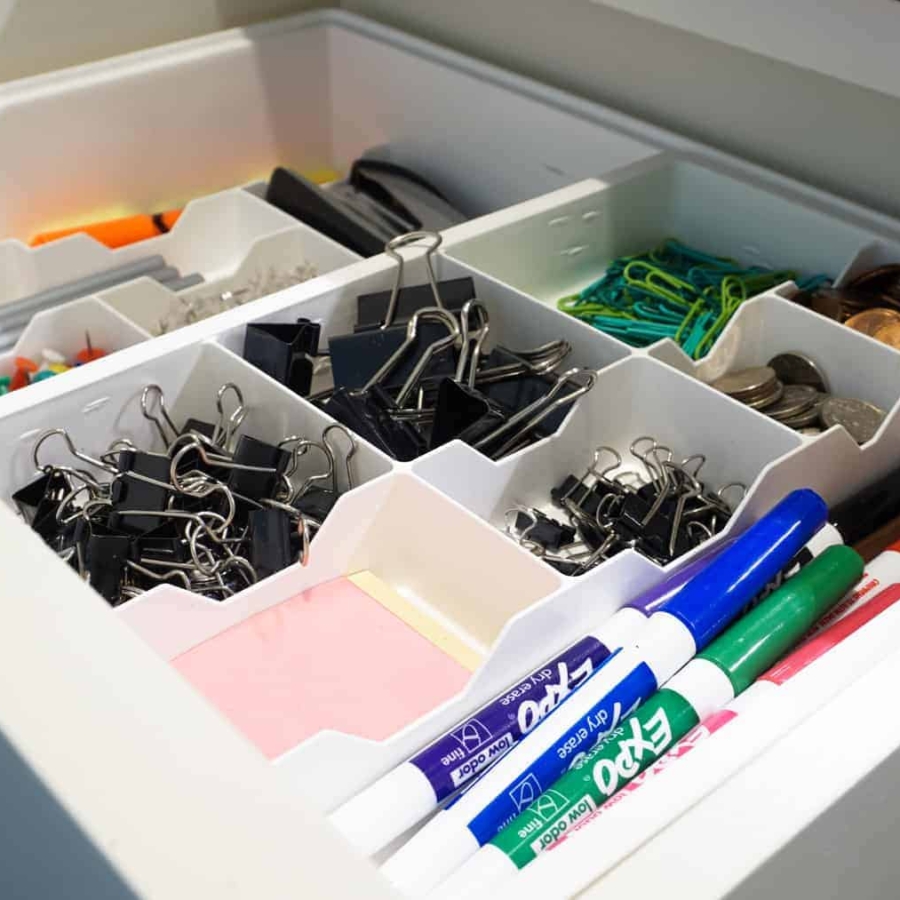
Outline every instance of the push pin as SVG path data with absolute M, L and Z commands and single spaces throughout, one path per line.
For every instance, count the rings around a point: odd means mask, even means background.
M 34 361 L 26 357 L 15 357 L 15 370 L 10 383 L 9 390 L 14 391 L 27 386 L 31 383 L 31 375 L 38 371 L 38 366 Z
M 78 352 L 76 359 L 78 365 L 84 364 L 95 360 L 101 358 L 106 355 L 106 351 L 99 348 L 94 348 L 92 344 L 89 332 L 85 331 L 85 348 Z

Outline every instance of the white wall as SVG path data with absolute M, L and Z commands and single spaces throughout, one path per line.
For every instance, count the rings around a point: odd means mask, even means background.
M 292 13 L 315 6 L 334 5 L 315 0 L 0 0 L 0 82 L 198 35 Z
M 900 130 L 900 100 L 583 0 L 346 0 L 340 5 L 608 104 L 893 214 L 900 215 L 900 167 L 894 163 Z M 0 32 L 0 81 L 19 76 L 316 6 L 337 4 L 311 0 L 0 0 L 0 20 L 5 6 L 14 3 L 12 15 Z

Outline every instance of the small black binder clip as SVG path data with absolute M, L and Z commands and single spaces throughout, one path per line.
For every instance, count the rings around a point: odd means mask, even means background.
M 290 565 L 292 561 L 290 530 L 292 530 L 291 521 L 287 513 L 280 508 L 252 510 L 249 515 L 250 561 L 257 575 L 261 579 L 280 571 Z
M 120 474 L 112 482 L 110 498 L 114 508 L 147 512 L 162 511 L 166 508 L 172 491 L 170 480 L 170 458 L 164 455 L 124 449 L 118 455 L 117 463 Z M 137 517 L 124 514 L 118 518 L 118 528 L 125 533 L 138 534 L 153 530 L 163 524 L 161 519 L 143 516 Z
M 130 537 L 126 535 L 106 533 L 97 530 L 96 525 L 84 542 L 84 560 L 89 583 L 105 599 L 113 605 L 117 605 L 122 602 L 121 589 L 127 562 L 130 558 L 132 545 Z
M 224 466 L 231 470 L 227 484 L 234 493 L 253 499 L 271 496 L 281 475 L 285 472 L 291 460 L 291 454 L 277 446 L 266 443 L 244 433 L 238 440 L 235 451 L 233 461 Z
M 68 479 L 62 473 L 52 470 L 43 474 L 14 493 L 12 499 L 26 523 L 30 525 L 44 537 L 48 536 L 48 528 L 52 531 L 56 529 L 55 516 L 60 504 L 71 489 Z
M 526 536 L 528 541 L 537 542 L 547 550 L 558 551 L 563 547 L 570 545 L 575 540 L 576 532 L 575 528 L 569 525 L 565 525 L 537 510 L 533 510 L 530 515 L 518 510 L 515 522 L 515 526 L 519 532 Z

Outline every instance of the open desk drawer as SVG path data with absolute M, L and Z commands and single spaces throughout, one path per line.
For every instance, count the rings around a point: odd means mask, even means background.
M 33 775 L 47 816 L 32 830 L 25 800 L 16 822 L 16 865 L 52 868 L 58 885 L 76 880 L 88 896 L 260 898 L 393 896 L 386 882 L 326 825 L 322 813 L 666 574 L 662 568 L 628 551 L 579 579 L 561 576 L 500 534 L 503 508 L 602 438 L 620 446 L 655 422 L 671 442 L 699 443 L 716 458 L 718 484 L 740 477 L 750 488 L 731 529 L 743 527 L 792 487 L 811 485 L 833 503 L 895 464 L 900 418 L 896 353 L 787 306 L 790 284 L 747 304 L 699 367 L 668 342 L 637 351 L 544 305 L 593 277 L 596 265 L 682 227 L 722 252 L 756 246 L 760 259 L 795 250 L 801 263 L 839 275 L 893 256 L 900 225 L 610 112 L 341 13 L 329 12 L 194 41 L 0 87 L 0 121 L 8 141 L 0 235 L 20 235 L 47 225 L 36 211 L 51 208 L 68 218 L 127 200 L 153 209 L 173 198 L 223 191 L 196 203 L 192 219 L 232 209 L 230 239 L 201 261 L 224 284 L 245 266 L 316 249 L 324 277 L 149 342 L 157 311 L 124 337 L 117 355 L 6 399 L 0 408 L 2 542 L 0 728 L 14 755 L 0 774 L 2 797 Z M 394 269 L 385 257 L 358 263 L 313 232 L 284 221 L 239 187 L 279 165 L 343 167 L 367 147 L 381 143 L 483 217 L 452 229 L 437 267 L 440 278 L 470 274 L 507 341 L 569 338 L 577 361 L 600 369 L 597 397 L 573 410 L 557 434 L 497 464 L 456 442 L 405 465 L 364 448 L 360 486 L 342 501 L 313 543 L 310 568 L 291 567 L 219 605 L 172 588 L 158 588 L 114 611 L 16 519 L 4 501 L 29 471 L 28 448 L 37 431 L 65 423 L 85 444 L 150 427 L 137 415 L 117 416 L 150 379 L 163 383 L 186 415 L 225 378 L 243 382 L 271 439 L 288 419 L 322 424 L 328 417 L 237 358 L 247 323 L 314 317 L 327 335 L 347 328 L 354 296 L 391 286 Z M 900 792 L 900 726 L 882 704 L 900 674 L 900 609 L 863 628 L 821 662 L 608 818 L 601 835 L 588 830 L 528 868 L 501 897 L 632 899 L 662 894 L 708 898 L 773 896 L 892 897 L 900 863 L 891 838 Z M 380 742 L 325 730 L 270 760 L 175 671 L 169 660 L 317 582 L 362 566 L 424 598 L 482 664 L 456 694 Z M 840 428 L 806 439 L 698 383 L 783 335 L 860 365 L 841 377 L 892 411 L 876 436 L 860 449 Z M 103 250 L 71 238 L 65 251 L 30 251 L 11 239 L 0 244 L 0 257 L 25 291 L 46 285 L 54 267 L 78 273 Z M 110 318 L 163 310 L 172 297 L 138 282 L 85 303 Z M 196 149 L 189 157 L 166 144 L 136 169 L 128 148 L 154 145 L 159 115 Z M 414 516 L 465 553 L 462 564 L 447 547 L 421 544 Z M 56 122 L 73 145 L 47 162 L 46 123 Z M 55 846 L 65 826 L 73 857 L 34 861 L 36 847 Z M 713 204 L 691 205 L 691 191 L 722 198 L 731 212 L 751 205 L 754 215 L 741 220 Z M 662 155 L 660 147 L 705 155 L 709 168 Z M 147 111 L 139 122 L 110 113 L 134 105 Z M 422 259 L 413 259 L 407 275 L 422 280 Z M 665 405 L 668 397 L 691 413 L 681 418 Z

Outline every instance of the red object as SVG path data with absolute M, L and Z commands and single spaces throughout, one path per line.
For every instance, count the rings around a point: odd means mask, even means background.
M 85 348 L 78 352 L 76 359 L 78 365 L 83 364 L 103 357 L 107 355 L 105 351 L 99 348 Z
M 30 385 L 30 373 L 38 372 L 38 365 L 31 359 L 24 357 L 15 357 L 15 371 L 11 379 L 9 387 L 9 391 L 14 391 Z
M 760 677 L 760 681 L 767 681 L 780 685 L 794 676 L 857 630 L 900 600 L 900 584 L 895 584 L 887 587 L 861 606 L 815 637 L 806 642 Z

